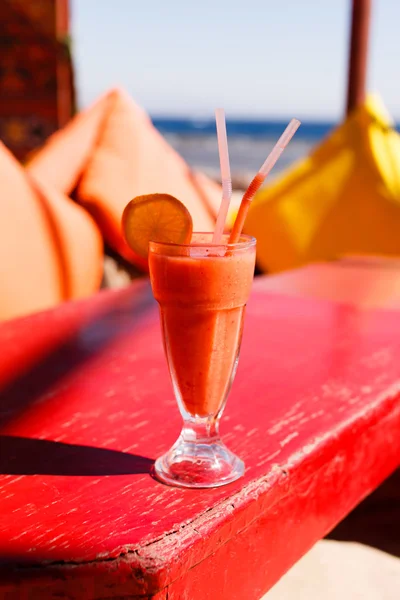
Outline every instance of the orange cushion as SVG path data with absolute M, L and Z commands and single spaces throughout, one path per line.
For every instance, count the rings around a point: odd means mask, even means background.
M 37 151 L 27 165 L 27 169 L 40 180 L 50 182 L 55 189 L 69 195 L 74 189 L 83 170 L 90 157 L 98 137 L 101 124 L 104 119 L 110 104 L 110 96 L 104 95 L 91 108 L 78 114 L 62 129 L 55 132 L 41 149 Z
M 102 269 L 102 242 L 96 226 L 87 214 L 61 193 L 53 190 L 49 185 L 43 187 L 26 174 L 21 166 L 4 145 L 0 145 L 0 319 L 7 319 L 50 307 L 66 299 L 87 295 L 99 287 Z
M 50 217 L 54 236 L 54 241 L 58 248 L 62 267 L 64 274 L 64 290 L 67 299 L 86 297 L 100 288 L 103 272 L 103 242 L 100 230 L 92 218 L 84 209 L 69 198 L 45 182 L 39 182 L 31 175 L 30 180 L 37 192 L 42 194 Z
M 113 90 L 73 121 L 62 131 L 53 136 L 28 167 L 32 172 L 39 173 L 41 179 L 49 177 L 61 190 L 68 191 L 78 184 L 76 199 L 91 212 L 109 244 L 122 256 L 143 269 L 147 269 L 147 263 L 133 253 L 124 242 L 121 231 L 121 218 L 124 207 L 134 196 L 156 192 L 169 193 L 179 198 L 188 208 L 192 216 L 195 231 L 212 231 L 221 197 L 221 187 L 203 175 L 194 174 L 185 162 L 156 130 L 148 117 L 124 91 Z M 88 148 L 90 141 L 94 144 L 89 153 Z M 79 174 L 78 157 L 81 161 Z

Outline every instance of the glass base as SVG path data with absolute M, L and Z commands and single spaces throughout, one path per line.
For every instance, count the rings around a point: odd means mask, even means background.
M 192 488 L 209 488 L 223 486 L 236 480 L 244 474 L 244 462 L 230 451 L 220 439 L 214 440 L 210 443 L 204 443 L 184 441 L 181 436 L 170 450 L 156 461 L 154 469 L 156 477 L 161 481 L 167 484 L 179 487 Z

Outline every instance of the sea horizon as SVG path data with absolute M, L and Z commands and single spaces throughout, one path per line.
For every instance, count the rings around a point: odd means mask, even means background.
M 246 187 L 253 176 L 261 165 L 290 120 L 286 120 L 279 118 L 271 119 L 247 118 L 227 118 L 227 130 L 231 170 L 234 188 Z M 215 121 L 214 117 L 163 117 L 154 115 L 150 117 L 154 125 L 176 151 L 184 158 L 191 168 L 204 172 L 214 179 L 219 180 L 220 170 Z M 334 121 L 310 121 L 303 121 L 301 126 L 273 170 L 273 176 L 306 155 L 338 124 Z
M 215 117 L 151 115 L 152 122 L 159 131 L 164 134 L 191 135 L 216 135 Z M 247 118 L 241 117 L 228 117 L 226 123 L 228 136 L 245 136 L 264 137 L 275 136 L 283 131 L 289 122 L 291 118 L 285 119 L 280 117 L 262 118 L 251 117 Z M 341 122 L 336 120 L 301 119 L 301 126 L 296 134 L 297 138 L 302 137 L 319 139 L 328 133 L 333 128 Z
M 216 129 L 214 116 L 165 115 L 157 114 L 150 114 L 151 119 L 156 128 L 165 133 L 215 134 Z M 226 118 L 227 131 L 234 135 L 252 135 L 263 136 L 273 134 L 284 129 L 287 125 L 292 117 L 249 117 L 234 116 Z M 297 132 L 296 136 L 319 137 L 325 135 L 332 129 L 340 125 L 342 121 L 341 119 L 305 118 L 300 118 L 301 122 L 301 126 Z M 400 121 L 394 120 L 396 130 L 400 132 Z
M 229 117 L 226 122 L 232 178 L 236 187 L 245 187 L 261 165 L 290 120 L 279 117 L 270 119 Z M 220 174 L 219 160 L 215 121 L 214 117 L 160 116 L 151 116 L 153 124 L 179 154 L 184 158 L 191 168 L 202 171 L 218 181 Z M 274 176 L 308 154 L 341 122 L 333 120 L 310 120 L 303 120 L 300 127 L 276 165 L 271 175 Z

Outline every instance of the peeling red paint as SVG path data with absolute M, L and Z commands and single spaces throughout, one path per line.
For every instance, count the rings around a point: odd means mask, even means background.
M 0 343 L 5 352 L 0 357 L 0 596 L 8 599 L 33 598 L 153 598 L 157 600 L 257 600 L 294 562 L 398 466 L 400 454 L 400 320 L 397 312 L 368 311 L 327 301 L 282 296 L 268 291 L 270 279 L 259 279 L 249 303 L 240 366 L 222 425 L 230 447 L 247 461 L 245 478 L 222 489 L 196 491 L 167 488 L 150 477 L 151 461 L 170 446 L 179 431 L 180 418 L 174 401 L 163 354 L 157 312 L 147 284 L 137 283 L 128 290 L 100 294 L 93 299 L 0 325 Z

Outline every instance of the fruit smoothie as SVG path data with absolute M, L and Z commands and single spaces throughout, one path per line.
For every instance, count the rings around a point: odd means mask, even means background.
M 238 359 L 243 326 L 245 306 L 250 293 L 254 273 L 255 259 L 255 240 L 243 235 L 238 244 L 227 247 L 210 247 L 211 234 L 193 234 L 191 246 L 157 243 L 150 243 L 149 263 L 151 281 L 154 295 L 160 306 L 161 319 L 165 349 L 174 386 L 181 408 L 192 416 L 204 417 L 218 414 L 226 399 L 233 379 Z

